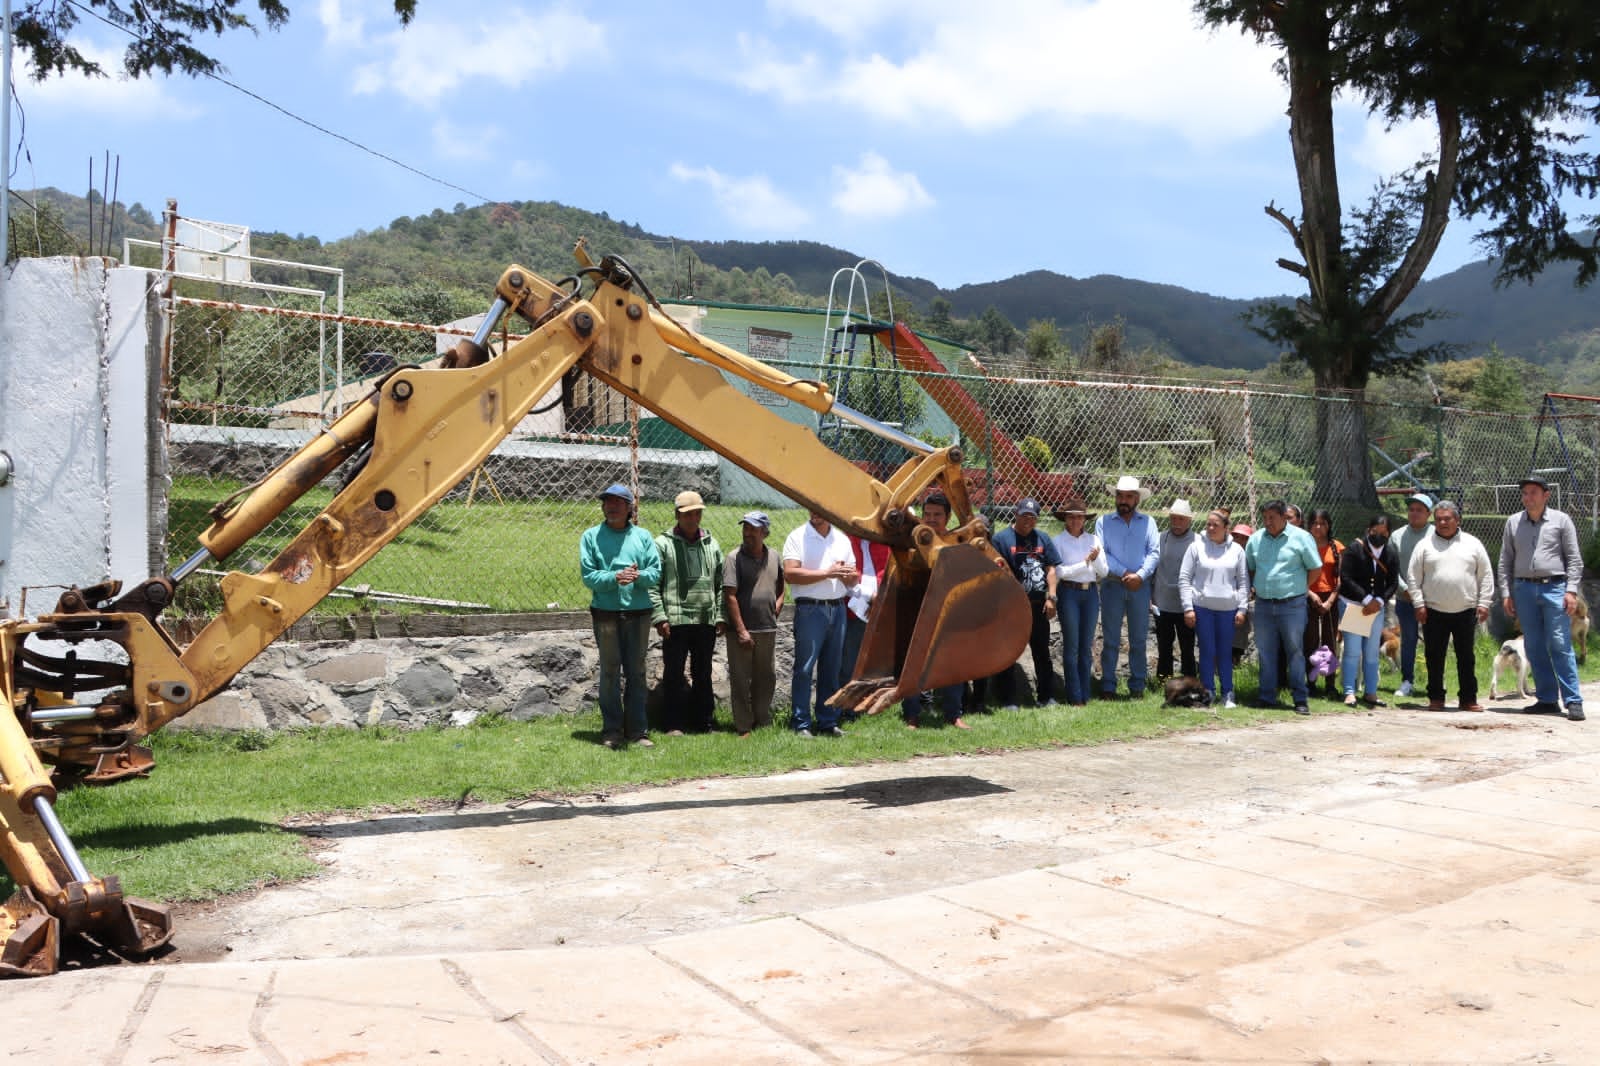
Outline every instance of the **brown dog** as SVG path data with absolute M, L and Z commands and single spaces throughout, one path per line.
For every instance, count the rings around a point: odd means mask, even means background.
M 1586 661 L 1587 644 L 1590 626 L 1589 619 L 1589 609 L 1585 599 L 1580 592 L 1576 597 L 1576 607 L 1571 619 L 1571 640 L 1578 662 L 1582 663 Z
M 1400 668 L 1399 656 L 1400 652 L 1400 629 L 1396 626 L 1384 628 L 1381 635 L 1380 648 L 1380 666 L 1385 662 L 1398 672 Z
M 1169 678 L 1164 685 L 1164 707 L 1208 708 L 1211 704 L 1211 696 L 1197 678 L 1183 676 Z

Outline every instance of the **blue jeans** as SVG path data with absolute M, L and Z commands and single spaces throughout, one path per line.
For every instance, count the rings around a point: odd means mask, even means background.
M 1381 630 L 1383 613 L 1381 609 L 1370 617 L 1372 625 L 1366 636 L 1344 631 L 1340 667 L 1344 694 L 1348 696 L 1356 693 L 1358 671 L 1364 683 L 1363 695 L 1371 699 L 1377 698 L 1379 663 L 1382 639 Z M 1341 599 L 1339 602 L 1345 612 L 1355 611 L 1358 615 L 1362 608 L 1361 604 Z M 1411 616 L 1414 631 L 1416 626 L 1414 613 L 1411 613 L 1411 605 L 1405 604 Z M 1415 648 L 1413 643 L 1412 658 L 1414 668 Z
M 1254 622 L 1255 636 L 1260 663 L 1258 699 L 1265 702 L 1275 702 L 1280 680 L 1277 675 L 1279 653 L 1284 653 L 1288 675 L 1288 686 L 1296 706 L 1307 704 L 1306 661 L 1302 650 L 1308 607 L 1304 593 L 1282 602 L 1257 598 Z
M 1099 589 L 1092 583 L 1087 589 L 1058 585 L 1058 612 L 1063 638 L 1063 670 L 1067 703 L 1082 704 L 1088 700 L 1092 683 L 1093 659 L 1092 647 L 1099 610 Z
M 794 616 L 794 660 L 791 681 L 792 727 L 797 730 L 813 728 L 813 688 L 814 686 L 815 726 L 826 731 L 839 724 L 839 709 L 827 705 L 825 701 L 836 692 L 845 637 L 847 609 L 843 600 L 836 603 L 796 602 Z
M 1557 703 L 1557 696 L 1569 706 L 1582 706 L 1575 653 L 1572 645 L 1570 619 L 1564 611 L 1564 582 L 1543 584 L 1523 579 L 1513 579 L 1512 598 L 1524 636 L 1524 643 L 1535 685 L 1535 697 L 1540 702 Z
M 1214 698 L 1228 699 L 1234 696 L 1232 649 L 1236 611 L 1232 610 L 1214 610 L 1200 606 L 1195 606 L 1198 653 L 1199 681 Z
M 1419 635 L 1419 629 L 1413 604 L 1397 597 L 1395 601 L 1395 611 L 1400 633 L 1400 669 L 1403 682 L 1414 682 L 1416 657 Z
M 965 684 L 955 684 L 935 690 L 934 697 L 947 723 L 952 723 L 961 717 L 965 692 Z M 902 714 L 905 721 L 910 724 L 918 724 L 927 701 L 923 693 L 915 693 L 902 701 Z
M 1129 693 L 1136 696 L 1145 690 L 1148 675 L 1147 640 L 1150 621 L 1149 612 L 1151 589 L 1148 581 L 1137 590 L 1130 591 L 1113 577 L 1100 585 L 1103 646 L 1101 658 L 1101 690 L 1107 694 L 1116 692 L 1116 673 L 1123 623 L 1126 617 L 1129 645 Z
M 649 610 L 627 613 L 611 611 L 592 610 L 591 614 L 599 658 L 599 699 L 605 735 L 634 739 L 648 735 L 646 659 L 652 629 Z

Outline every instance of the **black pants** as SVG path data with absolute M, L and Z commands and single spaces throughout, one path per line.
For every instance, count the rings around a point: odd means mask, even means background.
M 667 731 L 704 732 L 714 728 L 714 698 L 711 679 L 712 660 L 715 646 L 715 626 L 704 624 L 673 625 L 663 644 L 664 670 L 662 684 L 663 725 Z M 688 666 L 688 680 L 684 679 L 686 659 Z
M 1054 698 L 1055 680 L 1050 644 L 1051 624 L 1045 613 L 1045 599 L 1030 597 L 1031 627 L 1029 642 L 1034 668 L 1038 704 L 1044 704 Z M 1015 688 L 1013 671 L 1007 670 L 998 675 L 997 694 L 1002 705 L 1012 705 L 1019 702 Z
M 1457 668 L 1458 704 L 1463 707 L 1478 703 L 1475 655 L 1476 613 L 1473 609 L 1451 613 L 1429 609 L 1422 629 L 1427 678 L 1427 696 L 1430 701 L 1443 701 L 1445 697 L 1444 671 L 1447 646 L 1453 645 Z
M 1186 677 L 1197 677 L 1195 650 L 1195 630 L 1187 625 L 1181 612 L 1159 611 L 1156 620 L 1157 666 L 1155 675 L 1159 681 L 1174 676 L 1172 645 L 1175 636 L 1179 647 L 1181 668 L 1181 674 Z

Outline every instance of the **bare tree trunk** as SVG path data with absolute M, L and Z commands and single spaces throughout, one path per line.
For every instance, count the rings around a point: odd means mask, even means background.
M 1330 388 L 1319 381 L 1316 389 L 1318 449 L 1315 469 L 1313 505 L 1327 508 L 1333 512 L 1338 530 L 1364 528 L 1366 519 L 1379 509 L 1379 500 L 1371 470 L 1364 389 Z

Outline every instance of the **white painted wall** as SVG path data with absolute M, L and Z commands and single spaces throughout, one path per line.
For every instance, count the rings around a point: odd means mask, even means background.
M 0 450 L 9 454 L 16 473 L 0 490 L 0 616 L 19 616 L 33 616 L 52 609 L 61 590 L 45 586 L 84 585 L 114 577 L 132 585 L 162 568 L 160 546 L 166 503 L 164 452 L 158 418 L 159 360 L 152 272 L 112 266 L 102 259 L 21 259 L 0 272 Z

